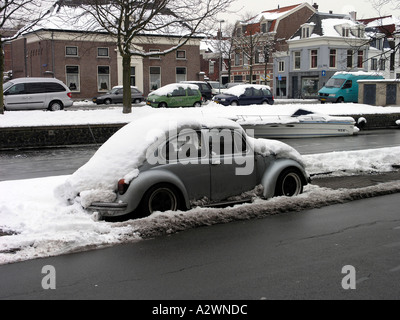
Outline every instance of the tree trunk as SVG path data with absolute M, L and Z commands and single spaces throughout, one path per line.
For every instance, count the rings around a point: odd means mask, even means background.
M 1 87 L 0 94 L 0 114 L 4 114 L 4 97 L 3 93 L 4 71 L 4 57 L 3 44 L 4 43 L 0 42 L 0 89 Z
M 131 113 L 132 111 L 132 107 L 131 90 L 130 86 L 131 68 L 131 56 L 128 54 L 124 54 L 122 58 L 123 58 L 122 65 L 123 63 L 123 113 Z

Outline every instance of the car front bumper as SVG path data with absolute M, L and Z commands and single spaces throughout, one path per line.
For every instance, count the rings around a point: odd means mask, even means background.
M 94 202 L 86 209 L 89 211 L 93 212 L 97 212 L 102 216 L 108 217 L 119 216 L 129 213 L 127 211 L 128 204 L 123 202 L 119 203 L 111 202 L 112 203 L 102 202 Z

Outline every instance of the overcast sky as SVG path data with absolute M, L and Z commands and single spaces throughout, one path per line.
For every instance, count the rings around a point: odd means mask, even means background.
M 221 15 L 221 19 L 228 20 L 233 23 L 238 20 L 247 13 L 257 14 L 263 11 L 274 9 L 278 7 L 279 4 L 281 7 L 307 2 L 311 4 L 316 3 L 319 5 L 319 12 L 328 12 L 331 10 L 335 13 L 348 13 L 351 11 L 356 11 L 358 19 L 380 16 L 393 14 L 400 17 L 400 10 L 393 11 L 392 6 L 383 7 L 380 14 L 375 8 L 374 10 L 372 3 L 373 0 L 299 0 L 237 0 L 231 7 L 230 10 L 238 13 L 236 14 L 231 13 L 229 14 Z

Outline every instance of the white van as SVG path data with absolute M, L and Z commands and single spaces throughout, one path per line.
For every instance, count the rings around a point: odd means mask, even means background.
M 65 107 L 72 106 L 73 102 L 69 88 L 60 80 L 53 78 L 31 78 L 21 78 L 13 79 L 3 85 L 4 101 L 5 110 L 18 110 L 41 109 L 47 109 L 51 111 L 61 110 Z

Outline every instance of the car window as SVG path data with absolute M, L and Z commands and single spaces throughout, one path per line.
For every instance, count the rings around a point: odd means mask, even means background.
M 266 96 L 271 96 L 272 94 L 270 90 L 266 89 L 262 89 L 262 91 L 265 97 Z
M 191 158 L 196 158 L 201 157 L 201 150 L 202 146 L 201 133 L 190 129 L 183 129 L 178 135 L 168 139 L 166 143 L 162 147 L 161 151 L 163 159 L 170 160 L 183 160 Z
M 244 95 L 250 97 L 248 96 L 252 96 L 253 95 L 253 91 L 252 88 L 246 88 Z
M 132 88 L 132 93 L 139 94 L 140 94 L 140 91 L 134 88 Z
M 58 83 L 52 82 L 47 82 L 40 85 L 44 85 L 45 89 L 45 92 L 62 92 L 66 91 L 65 87 Z
M 186 92 L 184 88 L 180 87 L 177 87 L 179 88 L 173 90 L 172 95 L 173 96 L 186 96 Z
M 352 80 L 347 80 L 345 84 L 343 85 L 342 89 L 351 88 L 352 86 Z
M 10 88 L 7 92 L 8 95 L 12 95 L 25 94 L 26 92 L 25 88 L 25 84 L 23 83 L 18 83 L 20 84 L 16 84 Z
M 188 96 L 195 96 L 199 95 L 199 91 L 194 89 L 188 88 L 187 91 Z
M 32 94 L 46 93 L 45 88 L 44 83 L 28 83 L 25 85 L 27 93 Z
M 257 89 L 259 90 L 254 90 L 254 96 L 255 96 L 259 97 L 263 95 L 263 93 L 261 89 Z

